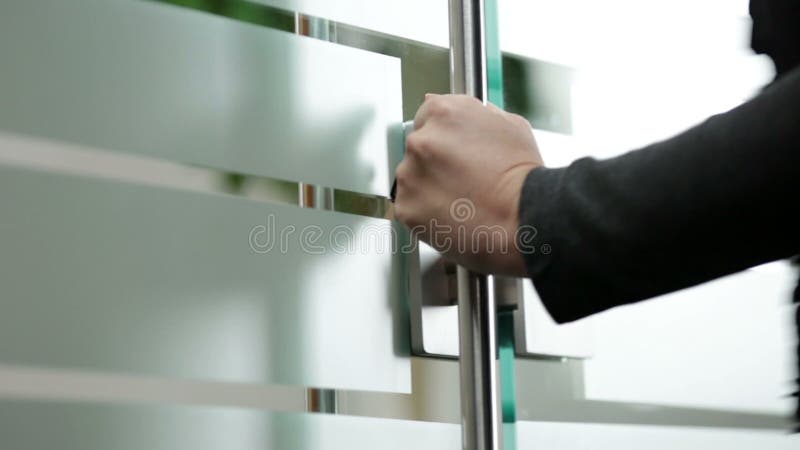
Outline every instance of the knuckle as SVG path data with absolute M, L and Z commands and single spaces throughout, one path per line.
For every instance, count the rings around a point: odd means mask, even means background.
M 404 184 L 409 181 L 408 178 L 410 174 L 407 160 L 403 160 L 397 167 L 395 171 L 395 178 L 398 184 Z
M 406 150 L 407 154 L 417 157 L 423 156 L 429 150 L 430 146 L 429 139 L 425 137 L 419 133 L 413 133 L 407 137 L 406 146 Z
M 524 117 L 520 115 L 516 114 L 511 114 L 512 119 L 513 119 L 518 126 L 527 128 L 531 128 L 530 122 Z
M 438 118 L 446 117 L 451 114 L 452 108 L 449 101 L 445 97 L 441 96 L 430 100 L 429 109 L 430 113 L 432 117 L 440 117 Z

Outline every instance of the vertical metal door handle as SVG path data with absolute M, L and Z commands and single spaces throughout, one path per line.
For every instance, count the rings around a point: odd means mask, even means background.
M 498 450 L 500 441 L 500 418 L 498 410 L 498 389 L 496 359 L 497 355 L 496 338 L 496 311 L 492 277 L 471 272 L 461 266 L 457 268 L 458 285 L 459 333 L 462 432 L 463 448 L 467 450 Z M 449 0 L 451 93 L 472 95 L 486 104 L 488 98 L 485 34 L 485 9 L 483 0 Z

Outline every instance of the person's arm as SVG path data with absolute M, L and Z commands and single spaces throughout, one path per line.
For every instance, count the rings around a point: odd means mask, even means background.
M 544 168 L 527 121 L 463 96 L 431 96 L 416 114 L 415 130 L 407 139 L 407 153 L 397 170 L 396 217 L 447 256 L 472 270 L 530 277 L 550 313 L 559 322 L 571 321 L 611 307 L 677 290 L 765 262 L 797 254 L 800 243 L 800 71 L 794 71 L 753 100 L 669 140 L 608 160 L 582 159 L 565 168 Z M 533 247 L 537 252 L 502 251 L 504 236 L 513 238 L 517 229 L 537 228 L 534 241 L 518 247 L 521 251 Z M 548 243 L 548 255 L 540 250 Z
M 766 262 L 792 256 L 800 252 L 800 72 L 796 69 L 756 98 L 731 111 L 712 118 L 673 138 L 609 160 L 580 159 L 564 169 L 537 168 L 527 175 L 520 201 L 520 222 L 537 228 L 535 242 L 549 244 L 552 254 L 536 253 L 525 255 L 527 271 L 549 312 L 557 322 L 570 321 L 613 307 L 684 288 Z

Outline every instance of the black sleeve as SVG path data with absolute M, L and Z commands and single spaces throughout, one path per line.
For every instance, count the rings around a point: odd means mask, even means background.
M 534 252 L 525 255 L 529 275 L 549 312 L 557 322 L 571 321 L 619 305 L 634 302 L 690 286 L 766 262 L 791 256 L 800 251 L 800 222 L 797 217 L 800 198 L 800 71 L 795 70 L 747 103 L 668 140 L 609 160 L 581 159 L 564 168 L 541 168 L 532 170 L 525 180 L 520 202 L 520 224 L 535 227 Z M 540 251 L 545 243 L 550 254 Z

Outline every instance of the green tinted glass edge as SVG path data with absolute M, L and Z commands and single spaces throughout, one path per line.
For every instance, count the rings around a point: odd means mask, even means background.
M 513 327 L 513 311 L 499 311 L 498 316 L 498 334 L 500 369 L 503 428 L 503 445 L 505 450 L 516 450 L 517 446 L 516 431 L 516 404 L 514 332 Z M 502 58 L 499 39 L 499 28 L 498 5 L 496 0 L 487 0 L 485 4 L 487 61 L 488 78 L 489 102 L 504 109 Z

